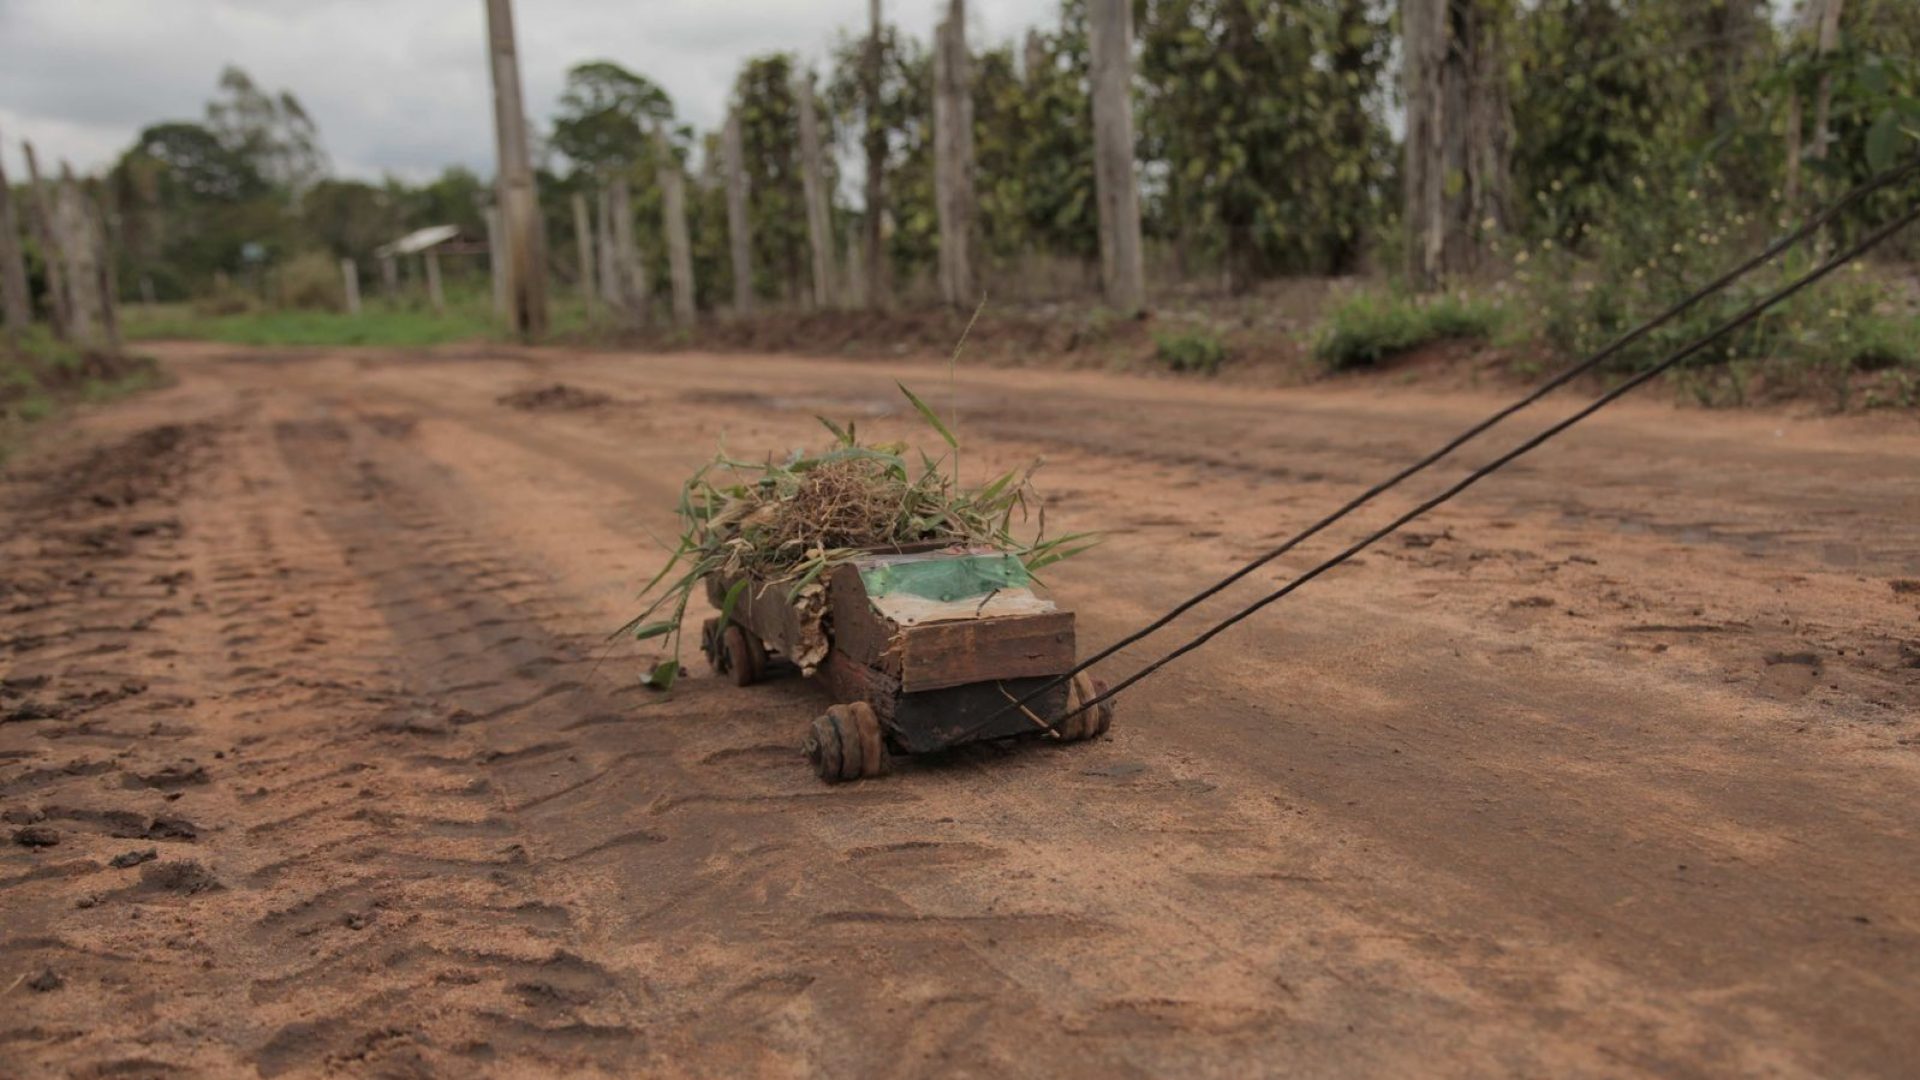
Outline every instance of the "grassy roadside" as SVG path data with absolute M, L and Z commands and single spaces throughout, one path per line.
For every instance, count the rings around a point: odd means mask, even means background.
M 484 296 L 454 296 L 442 313 L 419 304 L 369 300 L 357 316 L 338 311 L 255 307 L 229 312 L 210 312 L 187 303 L 126 306 L 122 315 L 123 331 L 128 341 L 206 341 L 260 347 L 327 346 L 377 346 L 411 348 L 466 342 L 507 339 L 508 335 L 492 314 L 490 300 Z M 565 300 L 554 303 L 552 336 L 562 339 L 578 338 L 590 329 L 580 304 Z
M 164 376 L 149 358 L 86 352 L 54 339 L 44 327 L 37 326 L 16 346 L 0 341 L 0 462 L 4 462 L 29 428 L 56 416 L 73 405 L 108 401 L 161 384 Z
M 1476 290 L 1419 297 L 1383 285 L 1321 279 L 1284 280 L 1245 297 L 1188 293 L 1166 296 L 1146 318 L 1123 318 L 1090 302 L 990 303 L 968 338 L 968 354 L 977 362 L 1242 379 L 1292 385 L 1334 374 L 1366 378 L 1391 372 L 1398 382 L 1434 378 L 1528 382 L 1610 341 L 1665 297 L 1630 282 L 1537 276 Z M 1848 276 L 1777 310 L 1725 348 L 1661 379 L 1677 400 L 1715 407 L 1801 401 L 1845 411 L 1920 408 L 1920 304 L 1890 275 Z M 655 351 L 699 350 L 797 353 L 852 358 L 946 356 L 968 320 L 969 313 L 935 306 L 875 311 L 768 309 L 744 320 L 711 313 L 689 331 L 657 319 L 645 329 L 591 324 L 576 296 L 555 296 L 550 342 Z M 131 306 L 122 318 L 129 340 L 203 340 L 258 347 L 369 346 L 401 349 L 511 339 L 493 317 L 487 295 L 463 290 L 438 314 L 419 303 L 372 298 L 358 316 L 323 310 L 269 309 L 248 296 L 223 313 L 216 304 Z M 1621 379 L 1724 316 L 1725 302 L 1697 309 L 1611 364 L 1597 378 Z

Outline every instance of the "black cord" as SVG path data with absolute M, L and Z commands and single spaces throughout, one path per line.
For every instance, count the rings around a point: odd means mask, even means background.
M 1809 286 L 1874 247 L 1920 217 L 1920 203 L 1842 253 L 1766 297 L 1648 369 L 1641 372 L 1568 417 L 1547 428 L 1402 516 L 1230 617 L 1054 721 L 1053 727 L 1107 700 L 1176 659 L 1200 647 L 1220 633 L 1295 590 L 1436 507 L 1620 397 L 1681 362 L 1724 335 L 1752 321 L 1769 308 Z
M 1120 650 L 1154 634 L 1197 605 L 1214 596 L 1450 454 L 1494 426 L 1606 361 L 1703 299 L 1715 293 L 1816 232 L 1854 202 L 1920 169 L 1920 156 L 1860 184 L 1823 211 L 1806 220 L 1798 229 L 1769 245 L 1766 249 L 1639 325 L 1590 356 L 1565 369 L 1529 393 L 1460 433 L 1443 446 L 1370 488 L 1322 519 L 1182 603 L 1137 631 L 1104 648 L 980 722 L 973 731 L 981 730 L 1007 713 L 1029 705 Z

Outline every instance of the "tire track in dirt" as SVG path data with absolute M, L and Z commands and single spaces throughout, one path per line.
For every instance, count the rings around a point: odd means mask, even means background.
M 1851 519 L 1815 461 L 1768 494 L 1748 475 L 1797 460 L 1763 443 L 1736 467 L 1680 471 L 1634 486 L 1609 454 L 1648 435 L 1644 418 L 1594 439 L 1349 571 L 1305 615 L 1254 628 L 1130 696 L 1111 739 L 1077 748 L 980 749 L 844 790 L 816 787 L 793 747 L 821 700 L 791 680 L 740 690 L 697 676 L 663 699 L 637 685 L 632 657 L 597 658 L 680 472 L 718 438 L 751 453 L 808 440 L 818 408 L 871 406 L 891 380 L 858 365 L 566 358 L 612 405 L 522 417 L 493 403 L 525 373 L 517 362 L 319 359 L 192 369 L 180 396 L 115 415 L 175 416 L 186 403 L 242 402 L 170 499 L 46 515 L 31 538 L 51 591 L 0 617 L 0 656 L 32 663 L 0 703 L 71 711 L 0 724 L 0 808 L 61 809 L 58 845 L 0 853 L 0 902 L 28 916 L 0 935 L 0 973 L 65 978 L 52 992 L 17 987 L 0 1046 L 36 1070 L 320 1071 L 1128 1075 L 1432 1073 L 1450 1061 L 1527 1074 L 1897 1072 L 1910 1053 L 1912 925 L 1911 788 L 1897 713 L 1920 689 L 1900 663 L 1912 602 L 1869 575 L 1896 571 L 1912 521 L 1888 527 L 1886 542 L 1834 547 L 1909 503 L 1912 480 L 1873 480 L 1879 506 Z M 1341 430 L 1377 410 L 1414 436 L 1435 422 L 1390 402 L 1262 413 L 1199 388 L 1060 378 L 1079 404 L 1034 395 L 1051 377 L 969 373 L 969 469 L 1021 465 L 1044 449 L 1063 517 L 1115 528 L 1099 559 L 1059 569 L 1089 640 L 1104 640 L 1260 535 L 1318 508 L 1362 458 L 1395 451 Z M 1173 436 L 1198 425 L 1246 446 L 1189 447 Z M 740 383 L 758 379 L 761 398 L 694 399 Z M 1847 468 L 1881 459 L 1836 435 Z M 1578 515 L 1554 492 L 1583 471 Z M 157 858 L 114 869 L 107 860 L 152 847 Z
M 525 839 L 525 855 L 552 903 L 586 927 L 579 949 L 607 966 L 645 1017 L 649 1060 L 683 1069 L 735 1029 L 762 1032 L 694 1072 L 834 1063 L 885 1072 L 906 1041 L 928 1039 L 927 1031 L 895 1032 L 883 1025 L 794 1027 L 799 1017 L 829 1006 L 836 1016 L 884 1015 L 902 1003 L 890 990 L 903 947 L 919 951 L 945 987 L 968 986 L 1013 1028 L 1040 1023 L 1048 1009 L 978 952 L 977 942 L 996 933 L 1013 941 L 1066 933 L 1074 920 L 1039 914 L 988 915 L 960 922 L 912 911 L 897 897 L 844 870 L 793 824 L 796 810 L 914 801 L 904 790 L 832 792 L 818 787 L 790 747 L 782 770 L 752 769 L 747 784 L 734 766 L 741 757 L 686 747 L 683 725 L 705 721 L 714 682 L 689 682 L 690 693 L 634 711 L 615 681 L 592 678 L 598 635 L 561 629 L 592 617 L 552 618 L 565 601 L 461 520 L 458 481 L 422 463 L 414 449 L 383 444 L 359 418 L 344 413 L 332 420 L 279 425 L 275 435 L 302 488 L 362 577 L 381 583 L 376 609 L 389 625 L 406 629 L 394 643 L 414 691 L 446 708 L 458 729 L 484 747 L 475 756 Z M 738 916 L 742 907 L 761 909 L 743 938 Z M 768 987 L 804 987 L 797 993 L 768 1000 Z M 351 473 L 324 463 L 344 457 L 356 461 Z M 662 963 L 693 949 L 698 963 Z M 877 936 L 892 939 L 879 956 L 870 955 Z M 986 1058 L 981 1067 L 1014 1066 L 1012 1059 Z M 605 1045 L 610 1025 L 600 1024 L 592 1042 Z M 865 924 L 875 918 L 900 922 L 883 930 Z M 649 1007 L 667 999 L 677 1004 L 669 1013 Z

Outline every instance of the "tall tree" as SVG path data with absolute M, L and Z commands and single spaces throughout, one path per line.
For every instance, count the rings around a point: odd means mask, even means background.
M 1479 269 L 1491 235 L 1501 230 L 1507 220 L 1510 132 L 1503 34 L 1509 0 L 1401 0 L 1402 46 L 1406 124 L 1403 183 L 1409 283 L 1418 289 L 1435 289 L 1447 278 Z
M 227 150 L 246 161 L 273 185 L 296 194 L 325 174 L 327 165 L 315 123 L 292 92 L 282 90 L 277 96 L 261 89 L 244 70 L 231 65 L 222 71 L 218 84 L 219 94 L 206 107 L 207 127 Z
M 549 145 L 580 168 L 603 176 L 626 169 L 648 170 L 654 166 L 649 132 L 653 124 L 674 122 L 674 105 L 669 95 L 651 80 L 610 61 L 599 60 L 578 64 L 568 70 L 552 128 Z

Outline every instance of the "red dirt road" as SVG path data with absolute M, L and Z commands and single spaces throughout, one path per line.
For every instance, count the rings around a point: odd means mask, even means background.
M 166 353 L 179 384 L 46 435 L 0 484 L 0 991 L 0 1075 L 589 1073 L 699 1076 L 1912 1075 L 1920 1044 L 1920 434 L 1910 420 L 1802 420 L 1631 403 L 1606 414 L 1122 698 L 1112 736 L 1092 745 L 979 749 L 839 789 L 817 784 L 796 749 L 822 698 L 797 680 L 739 690 L 700 671 L 665 699 L 637 685 L 644 653 L 598 647 L 661 558 L 676 483 L 721 440 L 742 456 L 819 441 L 815 412 L 918 438 L 892 379 L 945 401 L 942 368 L 760 357 L 579 355 L 501 350 L 286 356 L 180 347 Z M 1105 530 L 1106 546 L 1049 573 L 1089 648 L 1106 643 L 1461 427 L 1493 399 L 1374 387 L 1288 390 L 991 369 L 958 380 L 965 470 L 973 477 L 1041 456 L 1052 528 Z M 517 411 L 496 397 L 557 380 L 613 399 L 587 408 Z

